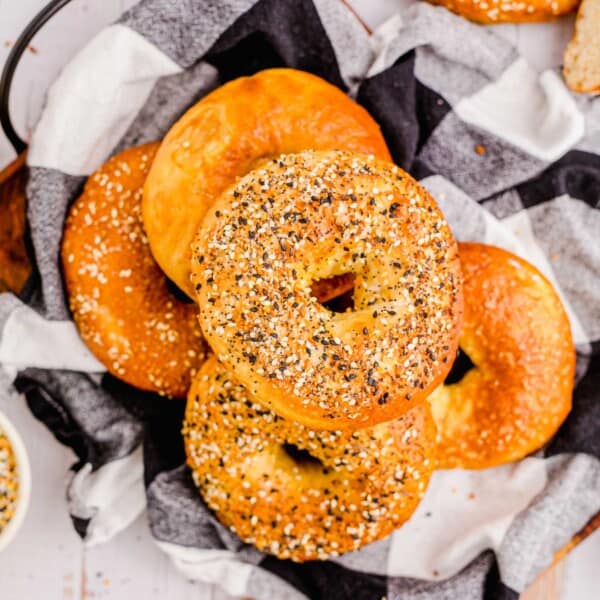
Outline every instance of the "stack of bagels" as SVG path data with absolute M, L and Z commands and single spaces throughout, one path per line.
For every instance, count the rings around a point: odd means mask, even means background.
M 161 141 L 119 152 L 90 177 L 66 219 L 62 249 L 63 270 L 71 311 L 83 340 L 111 374 L 136 387 L 174 398 L 188 396 L 183 432 L 189 468 L 206 504 L 243 540 L 270 554 L 298 561 L 326 559 L 381 539 L 403 524 L 417 508 L 435 468 L 483 468 L 517 460 L 541 447 L 554 433 L 570 409 L 575 355 L 567 316 L 551 284 L 530 264 L 499 248 L 472 243 L 458 244 L 434 199 L 412 177 L 393 164 L 378 126 L 364 109 L 319 77 L 289 69 L 274 69 L 229 82 L 208 95 L 186 112 Z

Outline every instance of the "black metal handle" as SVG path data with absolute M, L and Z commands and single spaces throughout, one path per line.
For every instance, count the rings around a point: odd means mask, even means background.
M 46 22 L 72 0 L 52 0 L 35 16 L 23 31 L 12 48 L 5 63 L 0 80 L 0 124 L 12 146 L 19 155 L 28 145 L 17 133 L 14 128 L 10 117 L 9 106 L 10 89 L 15 71 L 22 55 L 35 35 L 43 26 Z

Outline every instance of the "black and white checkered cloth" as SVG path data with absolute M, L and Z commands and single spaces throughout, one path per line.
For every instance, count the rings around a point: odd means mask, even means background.
M 600 507 L 600 107 L 600 97 L 573 97 L 556 72 L 535 73 L 503 39 L 440 8 L 418 3 L 390 20 L 371 38 L 339 0 L 144 0 L 101 33 L 68 65 L 53 86 L 29 151 L 28 220 L 36 274 L 23 298 L 0 295 L 0 353 L 5 401 L 15 398 L 11 385 L 24 394 L 31 409 L 79 458 L 66 494 L 76 530 L 91 544 L 107 540 L 132 521 L 146 505 L 154 538 L 188 577 L 221 584 L 229 593 L 257 598 L 397 599 L 516 598 L 561 547 Z M 202 502 L 185 465 L 180 429 L 184 404 L 137 391 L 107 374 L 79 339 L 67 308 L 59 264 L 62 228 L 67 208 L 80 192 L 86 177 L 119 148 L 160 138 L 187 107 L 224 81 L 277 65 L 315 72 L 357 98 L 381 125 L 395 161 L 422 181 L 438 200 L 458 239 L 497 244 L 521 255 L 541 269 L 557 287 L 569 314 L 577 349 L 577 381 L 571 414 L 547 448 L 518 463 L 484 471 L 443 471 L 435 474 L 423 503 L 408 524 L 384 540 L 333 561 L 296 564 L 271 558 L 244 544 L 220 524 Z

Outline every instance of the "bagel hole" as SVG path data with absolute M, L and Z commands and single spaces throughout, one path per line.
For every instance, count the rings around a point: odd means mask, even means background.
M 317 458 L 311 455 L 309 451 L 300 448 L 293 444 L 285 443 L 282 447 L 285 453 L 296 463 L 301 466 L 315 465 L 319 467 L 323 466 L 322 462 Z
M 469 371 L 476 367 L 468 355 L 460 346 L 458 349 L 456 358 L 452 366 L 450 371 L 444 380 L 444 384 L 449 385 L 457 383 L 461 381 Z
M 184 292 L 174 282 L 168 278 L 166 278 L 167 288 L 170 294 L 178 301 L 182 303 L 188 304 L 192 304 L 194 301 Z
M 342 313 L 354 310 L 354 289 L 355 275 L 352 273 L 347 273 L 324 279 L 314 280 L 311 285 L 311 293 L 319 302 L 322 306 L 335 313 Z

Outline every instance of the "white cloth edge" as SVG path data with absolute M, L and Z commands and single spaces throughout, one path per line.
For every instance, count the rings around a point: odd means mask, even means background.
M 138 33 L 122 25 L 114 24 L 102 30 L 69 62 L 49 89 L 46 107 L 34 132 L 26 160 L 30 166 L 56 169 L 70 175 L 89 175 L 101 165 L 127 130 L 146 101 L 156 81 L 161 77 L 182 72 L 181 67 Z
M 69 511 L 72 516 L 89 520 L 85 538 L 85 545 L 92 546 L 107 541 L 134 521 L 144 509 L 146 505 L 142 446 L 140 444 L 133 452 L 123 458 L 112 461 L 93 471 L 90 463 L 85 464 L 72 478 L 67 490 L 67 499 Z
M 73 321 L 55 321 L 47 320 L 27 305 L 20 305 L 14 309 L 5 322 L 0 341 L 0 361 L 8 371 L 13 372 L 17 369 L 22 369 L 30 367 L 48 369 L 71 370 L 86 372 L 106 372 L 105 368 L 94 356 L 81 339 Z
M 247 595 L 249 591 L 249 582 L 253 572 L 257 569 L 261 569 L 263 577 L 276 577 L 279 583 L 283 582 L 289 589 L 289 595 L 286 596 L 286 600 L 308 600 L 305 595 L 297 591 L 275 575 L 259 567 L 239 559 L 235 552 L 224 550 L 199 549 L 166 542 L 154 539 L 157 546 L 168 555 L 177 569 L 189 579 L 193 581 L 198 581 L 208 585 L 218 586 L 229 594 L 237 597 Z M 265 596 L 253 598 L 255 600 L 274 600 Z
M 541 271 L 552 284 L 562 303 L 569 318 L 574 342 L 577 345 L 585 346 L 589 345 L 589 339 L 571 304 L 562 290 L 555 276 L 551 265 L 544 252 L 535 241 L 535 236 L 531 227 L 531 222 L 527 214 L 527 208 L 507 217 L 501 221 L 503 227 L 507 228 L 516 237 L 523 248 L 528 261 Z
M 409 577 L 425 580 L 444 580 L 454 575 L 487 549 L 497 550 L 516 515 L 526 508 L 547 482 L 546 459 L 530 458 L 517 462 L 483 470 L 440 470 L 434 472 L 425 496 L 409 521 L 392 534 L 386 574 L 390 576 Z M 486 495 L 485 491 L 488 486 L 504 489 L 500 497 L 491 490 Z M 432 537 L 432 531 L 438 532 Z

